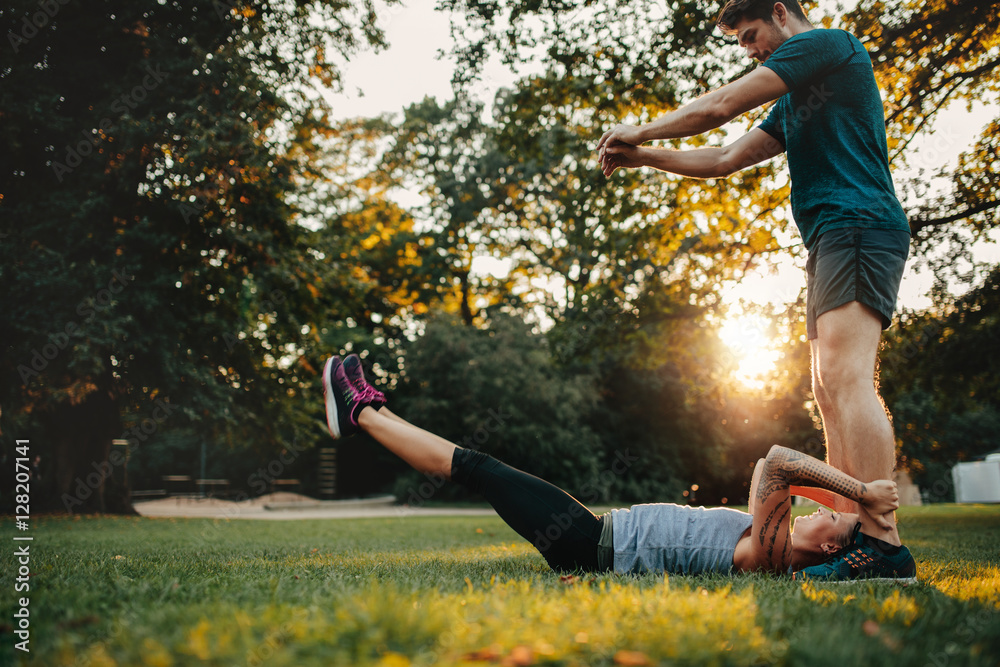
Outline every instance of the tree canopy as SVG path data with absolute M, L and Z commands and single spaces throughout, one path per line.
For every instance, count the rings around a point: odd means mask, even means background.
M 317 373 L 326 354 L 363 349 L 376 384 L 398 393 L 410 416 L 460 439 L 485 408 L 517 405 L 518 418 L 489 444 L 519 464 L 542 452 L 533 469 L 577 489 L 630 448 L 644 451 L 644 465 L 601 486 L 603 498 L 680 500 L 697 483 L 702 500 L 738 499 L 749 463 L 775 443 L 823 453 L 809 386 L 802 298 L 769 314 L 786 351 L 763 388 L 752 391 L 731 379 L 736 362 L 717 333 L 727 310 L 720 288 L 777 258 L 804 253 L 787 209 L 788 177 L 780 158 L 720 180 L 683 179 L 638 170 L 604 179 L 593 150 L 603 130 L 618 122 L 649 121 L 749 71 L 745 55 L 713 26 L 719 2 L 441 0 L 453 20 L 455 97 L 417 101 L 398 116 L 335 120 L 319 90 L 339 87 L 341 73 L 358 49 L 385 47 L 378 13 L 391 2 L 109 1 L 98 8 L 19 1 L 0 9 L 5 46 L 0 66 L 0 313 L 3 335 L 0 368 L 3 437 L 38 437 L 47 463 L 45 490 L 52 505 L 66 510 L 127 509 L 127 494 L 105 475 L 91 485 L 88 475 L 123 465 L 110 441 L 129 439 L 133 454 L 159 447 L 150 458 L 190 470 L 176 443 L 204 440 L 217 449 L 267 458 L 288 445 L 307 449 L 323 436 Z M 905 315 L 905 327 L 892 334 L 883 379 L 905 462 L 917 472 L 980 452 L 995 415 L 995 387 L 976 368 L 949 384 L 942 368 L 896 355 L 931 324 L 942 360 L 989 342 L 997 323 L 987 315 L 995 275 L 973 270 L 964 279 L 978 289 L 956 303 L 945 288 L 974 243 L 989 239 L 997 224 L 997 117 L 949 170 L 935 167 L 897 184 L 910 218 L 916 256 L 939 276 L 935 310 Z M 1000 38 L 995 3 L 862 0 L 842 16 L 819 17 L 814 3 L 804 3 L 818 25 L 850 29 L 865 43 L 886 102 L 886 127 L 895 171 L 935 161 L 913 150 L 949 104 L 981 104 L 996 110 Z M 476 98 L 483 64 L 494 55 L 523 73 L 517 82 L 488 101 Z M 672 144 L 679 147 L 723 144 L 762 118 L 758 109 L 719 131 Z M 503 375 L 515 356 L 528 364 L 521 377 Z M 942 195 L 927 188 L 932 176 L 949 185 Z M 501 262 L 506 270 L 489 273 L 478 262 Z M 558 403 L 558 411 L 532 410 L 531 403 Z M 967 387 L 975 397 L 954 405 Z M 420 396 L 431 385 L 438 402 Z
M 2 235 L 0 273 L 5 288 L 0 298 L 4 334 L 0 397 L 11 432 L 46 435 L 52 492 L 66 508 L 102 507 L 103 482 L 74 490 L 96 464 L 109 460 L 111 439 L 125 437 L 138 446 L 162 425 L 196 424 L 204 439 L 270 448 L 297 436 L 315 438 L 312 418 L 288 400 L 310 394 L 316 375 L 309 356 L 320 317 L 342 309 L 344 289 L 322 282 L 329 269 L 315 249 L 310 231 L 298 224 L 294 197 L 309 173 L 310 136 L 327 121 L 322 103 L 308 91 L 317 83 L 336 85 L 343 59 L 362 45 L 383 45 L 372 2 L 161 2 L 105 3 L 100 6 L 9 2 L 0 13 L 7 42 L 0 74 Z

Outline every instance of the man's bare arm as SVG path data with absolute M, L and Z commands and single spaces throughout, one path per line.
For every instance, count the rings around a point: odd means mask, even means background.
M 607 148 L 602 159 L 602 169 L 605 176 L 610 176 L 616 169 L 648 166 L 663 171 L 694 178 L 713 178 L 724 177 L 740 170 L 771 158 L 781 153 L 784 149 L 780 142 L 759 128 L 755 128 L 734 142 L 724 147 L 717 147 L 687 150 L 674 150 L 624 144 L 615 144 Z
M 637 146 L 649 141 L 694 136 L 719 127 L 745 112 L 774 100 L 788 92 L 789 88 L 779 76 L 767 67 L 760 67 L 737 80 L 699 98 L 695 101 L 642 126 L 619 125 L 604 133 L 597 146 L 601 158 L 608 147 L 621 143 Z

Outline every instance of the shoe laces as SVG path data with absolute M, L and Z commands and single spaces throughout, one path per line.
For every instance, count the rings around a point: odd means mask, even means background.
M 368 401 L 385 402 L 385 395 L 370 385 L 364 377 L 360 364 L 357 367 L 349 372 L 345 366 L 345 375 L 347 375 L 348 380 L 357 393 L 358 400 L 362 400 L 363 396 Z
M 358 387 L 359 391 L 356 400 L 358 403 L 367 404 L 376 401 L 384 400 L 384 394 L 365 382 L 363 387 Z

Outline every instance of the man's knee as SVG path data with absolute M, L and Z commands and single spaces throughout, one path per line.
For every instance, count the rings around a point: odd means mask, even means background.
M 818 372 L 814 372 L 812 376 L 812 391 L 816 401 L 821 411 L 823 411 L 832 406 L 829 393 L 827 391 L 820 377 Z
M 834 408 L 845 401 L 853 400 L 861 394 L 875 393 L 874 369 L 868 370 L 858 367 L 857 363 L 839 363 L 829 364 L 819 372 L 814 380 L 814 393 L 822 411 L 825 406 Z

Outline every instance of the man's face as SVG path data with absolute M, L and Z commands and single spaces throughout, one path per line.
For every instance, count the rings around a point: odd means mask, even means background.
M 773 22 L 760 19 L 748 20 L 744 19 L 735 26 L 739 45 L 746 49 L 747 56 L 757 60 L 762 63 L 782 44 L 791 36 L 784 30 Z

